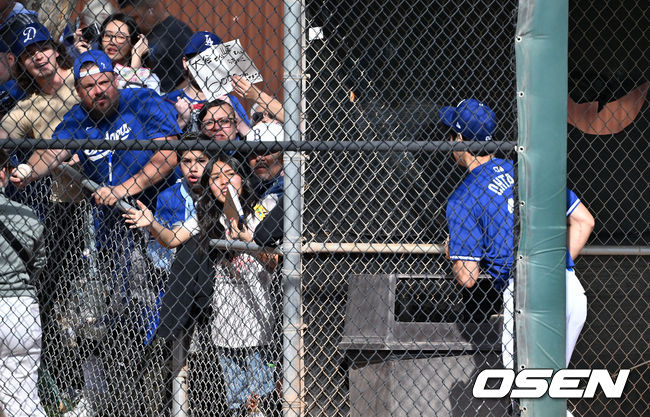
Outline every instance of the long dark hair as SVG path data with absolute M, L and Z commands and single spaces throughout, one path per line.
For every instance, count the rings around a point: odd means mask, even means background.
M 239 198 L 246 219 L 254 210 L 254 206 L 257 202 L 257 197 L 247 180 L 247 170 L 244 162 L 236 157 L 222 151 L 212 158 L 205 167 L 203 175 L 200 180 L 201 188 L 201 194 L 197 201 L 196 208 L 197 218 L 200 230 L 200 238 L 203 248 L 207 248 L 208 243 L 210 239 L 224 239 L 226 230 L 220 221 L 221 215 L 223 214 L 224 206 L 214 195 L 210 187 L 213 171 L 220 168 L 215 168 L 217 162 L 222 162 L 231 167 L 242 180 L 242 187 Z
M 128 41 L 131 47 L 130 54 L 126 57 L 127 61 L 126 66 L 130 66 L 130 59 L 133 54 L 133 48 L 137 42 L 140 34 L 136 21 L 131 17 L 123 13 L 114 13 L 106 18 L 101 25 L 98 45 L 100 50 L 104 52 L 103 39 L 106 27 L 110 22 L 119 21 L 123 23 L 128 27 L 129 33 Z

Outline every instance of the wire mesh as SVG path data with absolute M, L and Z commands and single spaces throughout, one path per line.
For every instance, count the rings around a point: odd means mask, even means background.
M 519 410 L 508 398 L 483 400 L 472 396 L 473 379 L 481 369 L 503 367 L 503 346 L 513 346 L 512 313 L 494 280 L 495 263 L 477 255 L 482 267 L 473 288 L 465 288 L 444 250 L 469 242 L 455 234 L 454 217 L 469 229 L 470 210 L 448 209 L 450 197 L 470 175 L 456 159 L 467 147 L 446 148 L 452 131 L 440 122 L 439 111 L 468 97 L 478 98 L 497 113 L 496 158 L 513 161 L 512 176 L 493 183 L 513 195 L 499 204 L 489 197 L 486 210 L 509 209 L 509 216 L 490 216 L 489 227 L 510 216 L 506 234 L 496 238 L 513 264 L 519 226 L 515 210 L 518 158 L 513 147 L 517 134 L 514 40 L 518 2 L 335 0 L 301 2 L 301 15 L 288 14 L 282 1 L 95 0 L 78 2 L 42 1 L 0 4 L 4 47 L 1 51 L 0 136 L 14 164 L 21 164 L 12 181 L 71 156 L 65 166 L 22 188 L 7 184 L 0 211 L 24 244 L 43 240 L 46 264 L 31 282 L 5 237 L 0 269 L 12 281 L 0 282 L 2 358 L 27 357 L 12 371 L 0 371 L 0 408 L 4 416 L 207 416 L 516 415 Z M 647 12 L 638 1 L 575 2 L 570 3 L 567 183 L 596 219 L 590 245 L 641 246 L 648 244 L 648 57 Z M 569 367 L 581 368 L 632 369 L 624 397 L 569 400 L 574 416 L 643 415 L 647 407 L 647 256 L 596 256 L 578 257 L 575 269 L 588 297 L 587 318 Z M 284 65 L 287 25 L 300 25 L 300 112 L 300 156 L 300 197 L 283 199 L 285 167 L 291 153 L 238 146 L 205 149 L 206 141 L 284 142 L 281 124 L 294 115 L 285 114 L 283 81 L 296 76 Z M 282 269 L 283 237 L 300 231 L 299 300 L 287 298 L 291 264 Z M 67 152 L 64 145 L 40 144 L 32 150 L 22 138 L 91 140 Z M 161 150 L 147 140 L 179 138 L 194 149 Z M 107 62 L 95 55 L 88 66 L 73 65 L 87 48 L 104 50 Z M 285 313 L 288 303 L 302 314 L 296 330 Z M 282 208 L 298 207 L 301 218 L 284 220 Z M 42 223 L 43 236 L 30 236 L 29 220 Z M 298 378 L 299 393 L 287 389 L 287 374 Z M 29 221 L 6 216 L 7 207 L 17 208 Z M 482 205 L 478 191 L 471 192 L 473 210 Z M 299 343 L 287 350 L 291 332 L 297 332 Z M 131 141 L 134 148 L 122 150 L 115 142 Z

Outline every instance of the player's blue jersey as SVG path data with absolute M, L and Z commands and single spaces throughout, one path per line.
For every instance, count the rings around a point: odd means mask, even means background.
M 575 209 L 581 202 L 575 193 L 571 190 L 567 188 L 567 196 L 566 198 L 567 202 L 567 206 L 566 217 L 568 218 Z M 570 254 L 567 247 L 566 254 L 566 270 L 572 270 L 575 266 L 574 262 Z
M 65 116 L 63 120 L 57 127 L 53 135 L 54 139 L 92 139 L 123 140 L 130 139 L 145 140 L 173 136 L 181 133 L 176 118 L 176 112 L 173 106 L 152 90 L 148 89 L 135 88 L 121 90 L 118 110 L 112 115 L 97 121 L 91 119 L 80 104 L 74 106 Z M 153 151 L 119 150 L 84 150 L 79 153 L 86 175 L 97 183 L 105 185 L 118 185 L 139 172 L 150 161 Z
M 495 158 L 491 160 L 472 170 L 452 194 L 447 203 L 446 216 L 449 228 L 449 255 L 452 260 L 471 261 L 479 262 L 481 268 L 489 273 L 495 280 L 494 286 L 501 290 L 510 277 L 514 256 L 514 169 L 511 161 Z

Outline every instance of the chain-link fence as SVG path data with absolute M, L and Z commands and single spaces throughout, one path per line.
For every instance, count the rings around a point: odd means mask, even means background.
M 519 146 L 515 43 L 521 11 L 560 6 L 537 2 L 314 1 L 93 0 L 0 2 L 0 51 L 2 171 L 0 262 L 1 353 L 0 404 L 3 416 L 413 416 L 510 416 L 528 412 L 510 398 L 482 399 L 473 394 L 475 378 L 482 369 L 515 367 L 518 335 L 514 331 L 517 279 L 516 256 L 521 226 L 518 215 L 522 150 Z M 577 280 L 567 271 L 567 305 L 577 309 L 574 321 L 567 320 L 567 353 L 568 368 L 631 370 L 622 398 L 569 399 L 567 408 L 575 416 L 642 416 L 648 408 L 648 223 L 648 7 L 633 1 L 580 2 L 569 3 L 567 186 L 567 254 L 574 255 Z M 549 310 L 563 305 L 550 299 Z

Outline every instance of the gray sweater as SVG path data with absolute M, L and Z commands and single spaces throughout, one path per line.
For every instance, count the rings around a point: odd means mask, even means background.
M 6 226 L 23 245 L 25 249 L 33 254 L 34 260 L 34 272 L 37 277 L 44 267 L 46 262 L 46 254 L 44 242 L 44 228 L 38 217 L 31 208 L 11 200 L 4 195 L 4 190 L 0 188 L 0 219 Z M 0 233 L 0 297 L 36 296 L 35 285 L 27 274 L 25 265 L 18 254 Z

